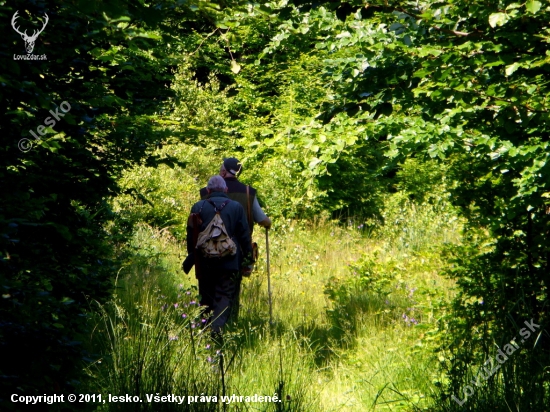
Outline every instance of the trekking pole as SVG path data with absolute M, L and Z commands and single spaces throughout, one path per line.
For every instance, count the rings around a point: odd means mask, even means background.
M 271 290 L 270 273 L 270 267 L 269 246 L 269 239 L 268 234 L 269 230 L 266 226 L 266 245 L 267 265 L 267 269 L 268 289 L 269 307 L 270 325 L 274 324 L 273 323 L 272 314 L 272 294 Z

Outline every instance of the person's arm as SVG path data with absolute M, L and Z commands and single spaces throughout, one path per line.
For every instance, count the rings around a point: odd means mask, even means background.
M 195 206 L 193 206 L 189 215 L 187 224 L 186 233 L 187 249 L 188 255 L 185 259 L 182 264 L 182 268 L 185 273 L 188 274 L 195 263 L 194 248 L 194 235 L 192 214 L 194 213 Z
M 254 200 L 252 207 L 252 210 L 254 221 L 259 224 L 259 225 L 268 228 L 266 229 L 270 229 L 272 223 L 271 221 L 265 214 L 261 208 L 258 201 L 256 196 L 255 195 Z
M 234 235 L 241 248 L 243 255 L 243 260 L 244 270 L 248 266 L 252 265 L 252 250 L 250 230 L 248 224 L 245 213 L 244 209 L 241 207 L 239 207 L 236 212 L 235 229 Z
M 194 205 L 191 209 L 191 211 L 187 221 L 186 233 L 186 237 L 187 249 L 188 255 L 192 255 L 194 251 L 193 237 L 192 214 L 196 212 L 196 209 Z

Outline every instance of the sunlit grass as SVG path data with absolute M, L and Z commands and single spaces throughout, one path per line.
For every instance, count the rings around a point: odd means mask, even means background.
M 255 239 L 261 246 L 261 259 L 251 277 L 243 280 L 240 320 L 228 328 L 224 348 L 223 383 L 219 362 L 206 334 L 191 335 L 188 321 L 183 321 L 174 303 L 183 304 L 181 293 L 197 285 L 193 273 L 186 277 L 180 267 L 186 248 L 167 233 L 141 225 L 131 246 L 134 250 L 127 266 L 121 272 L 117 292 L 110 307 L 102 308 L 94 337 L 96 344 L 102 345 L 106 362 L 90 369 L 98 386 L 111 391 L 132 391 L 135 386 L 136 365 L 150 365 L 141 371 L 149 389 L 160 382 L 166 388 L 184 395 L 198 394 L 202 391 L 243 395 L 277 395 L 284 398 L 280 404 L 234 404 L 228 410 L 349 411 L 428 409 L 437 371 L 431 340 L 437 327 L 437 320 L 453 293 L 453 283 L 440 275 L 443 263 L 440 252 L 441 243 L 459 241 L 459 224 L 449 216 L 420 208 L 405 207 L 394 214 L 407 217 L 394 224 L 387 220 L 385 226 L 368 236 L 353 221 L 344 226 L 324 219 L 315 222 L 277 221 L 269 234 L 273 316 L 273 324 L 269 324 L 269 309 L 265 247 L 265 232 L 256 227 Z M 396 284 L 394 293 L 382 296 L 360 286 L 349 286 L 351 293 L 331 302 L 327 294 L 327 287 L 335 284 L 352 285 L 356 276 L 351 268 L 370 258 L 378 270 L 391 272 L 390 280 Z M 136 347 L 151 346 L 154 342 L 166 355 L 162 363 Z M 223 410 L 222 404 L 211 404 L 209 409 L 201 409 L 198 404 L 183 410 Z M 408 321 L 414 316 L 418 324 Z M 140 344 L 135 336 L 145 339 Z M 170 306 L 169 310 L 162 310 L 163 305 Z

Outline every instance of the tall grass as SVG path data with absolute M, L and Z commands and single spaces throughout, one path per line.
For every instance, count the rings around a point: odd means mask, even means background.
M 263 321 L 254 321 L 253 316 L 243 316 L 239 324 L 228 329 L 221 347 L 211 340 L 207 329 L 202 329 L 203 321 L 194 283 L 191 279 L 183 277 L 173 268 L 179 266 L 179 246 L 167 234 L 142 225 L 134 238 L 136 252 L 116 281 L 116 292 L 106 305 L 97 307 L 93 318 L 94 330 L 90 339 L 92 351 L 99 355 L 99 359 L 88 368 L 89 381 L 87 390 L 106 394 L 139 396 L 142 401 L 137 407 L 135 403 L 107 403 L 99 405 L 99 410 L 203 411 L 240 410 L 290 411 L 319 410 L 306 376 L 298 372 L 307 369 L 309 353 L 294 345 L 288 345 L 286 336 L 278 335 L 276 328 Z M 218 402 L 198 402 L 179 404 L 171 402 L 147 402 L 147 395 L 188 395 L 217 396 Z M 255 396 L 278 396 L 282 402 L 255 403 L 235 402 L 230 404 L 221 402 L 221 396 Z
M 138 395 L 144 400 L 138 410 L 249 411 L 348 411 L 428 409 L 437 374 L 430 342 L 443 304 L 450 296 L 452 284 L 438 275 L 443 262 L 436 246 L 445 241 L 458 241 L 459 225 L 455 221 L 444 223 L 445 215 L 406 205 L 404 210 L 395 210 L 396 216 L 408 212 L 410 217 L 391 227 L 387 225 L 371 233 L 365 233 L 360 222 L 349 221 L 347 225 L 320 219 L 314 222 L 278 221 L 269 234 L 274 323 L 270 325 L 267 287 L 265 246 L 255 274 L 243 281 L 240 319 L 226 329 L 223 347 L 217 347 L 201 329 L 200 308 L 189 303 L 197 300 L 194 276 L 186 277 L 180 268 L 184 247 L 168 234 L 146 226 L 140 226 L 127 250 L 132 250 L 131 257 L 119 276 L 115 295 L 109 303 L 96 311 L 92 348 L 101 358 L 89 368 L 89 392 Z M 145 394 L 184 395 L 276 395 L 283 401 L 274 403 L 146 403 Z M 357 270 L 365 270 L 372 264 L 375 276 L 392 291 L 367 287 L 360 280 Z M 136 410 L 136 404 L 100 404 L 100 410 Z M 257 229 L 255 236 L 260 245 L 265 245 L 265 233 Z M 415 315 L 418 325 L 409 321 Z M 408 322 L 402 317 L 406 311 Z

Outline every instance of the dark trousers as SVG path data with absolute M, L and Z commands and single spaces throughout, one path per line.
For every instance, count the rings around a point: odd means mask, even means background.
M 209 323 L 214 333 L 220 333 L 227 322 L 231 319 L 235 321 L 238 315 L 240 286 L 241 282 L 241 276 L 239 272 L 224 270 L 203 270 L 198 281 L 199 287 L 199 293 L 201 296 L 201 305 L 207 307 L 207 311 L 211 312 Z

